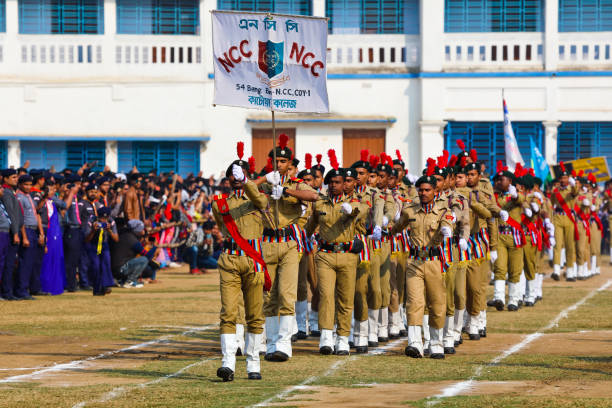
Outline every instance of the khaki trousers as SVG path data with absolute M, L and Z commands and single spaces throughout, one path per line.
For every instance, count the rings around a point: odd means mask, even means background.
M 391 255 L 390 278 L 390 285 L 391 291 L 389 309 L 389 313 L 395 313 L 399 311 L 399 306 L 405 302 L 405 283 L 406 279 L 405 274 L 405 270 L 406 254 L 403 252 L 399 252 Z
M 337 322 L 337 327 L 336 331 L 338 336 L 348 336 L 350 332 L 355 293 L 356 269 L 359 255 L 350 253 L 328 253 L 319 251 L 315 257 L 315 261 L 318 280 L 319 302 L 319 329 L 333 330 L 335 317 Z
M 590 224 L 591 235 L 590 252 L 591 256 L 597 256 L 597 266 L 601 265 L 600 264 L 601 247 L 602 235 L 602 231 L 600 231 L 596 223 L 593 220 Z
M 444 276 L 441 272 L 441 265 L 439 260 L 426 261 L 418 260 L 408 260 L 406 269 L 407 285 L 407 308 L 406 312 L 409 326 L 421 326 L 423 322 L 424 309 L 426 304 L 429 311 L 429 326 L 437 329 L 443 329 L 445 322 L 446 300 L 444 280 Z
M 489 279 L 490 263 L 486 256 L 485 258 L 474 260 L 469 263 L 466 268 L 466 298 L 465 307 L 468 313 L 472 316 L 478 315 L 482 310 L 486 310 L 486 288 L 488 285 Z M 486 277 L 486 287 L 483 283 Z
M 576 243 L 576 262 L 578 266 L 579 266 L 591 260 L 589 259 L 590 249 L 590 245 L 584 224 L 580 218 L 577 222 L 579 235 L 579 239 Z M 571 265 L 569 261 L 567 265 Z
M 357 265 L 354 305 L 354 317 L 356 321 L 364 321 L 368 320 L 368 308 L 374 310 L 380 309 L 381 300 L 380 287 L 380 278 L 379 269 L 377 268 L 378 262 L 374 260 L 377 256 L 373 253 L 372 242 L 368 238 L 367 243 L 371 256 L 371 262 L 362 262 Z
M 537 272 L 537 260 L 538 256 L 537 246 L 532 245 L 531 235 L 526 234 L 526 243 L 523 248 L 524 262 L 524 267 L 525 279 L 529 281 L 534 279 Z
M 249 257 L 233 255 L 222 253 L 219 258 L 218 265 L 220 276 L 221 308 L 220 315 L 220 328 L 221 334 L 232 334 L 236 332 L 235 325 L 240 322 L 241 318 L 240 304 L 242 299 L 244 303 L 244 313 L 248 332 L 256 334 L 262 333 L 264 321 L 262 308 L 263 302 L 263 282 L 255 283 L 254 263 Z
M 297 289 L 299 262 L 298 257 L 297 245 L 295 241 L 289 241 L 280 243 L 272 242 L 263 242 L 262 245 L 263 254 L 272 283 L 271 290 L 265 295 L 264 302 L 264 314 L 266 317 L 279 316 L 295 315 L 295 303 L 297 296 Z
M 467 265 L 457 265 L 455 272 L 455 279 L 454 302 L 454 306 L 455 310 L 464 310 L 466 307 L 466 273 Z
M 576 253 L 574 235 L 574 225 L 566 215 L 558 214 L 553 215 L 553 222 L 555 229 L 555 238 L 556 244 L 553 251 L 553 264 L 560 265 L 561 253 L 562 248 L 565 248 L 566 262 L 567 266 L 571 267 L 576 261 Z
M 390 242 L 382 242 L 381 248 L 378 254 L 380 261 L 380 277 L 381 299 L 381 308 L 385 308 L 389 306 L 390 303 L 391 293 L 391 246 Z
M 498 256 L 494 266 L 495 280 L 506 280 L 506 275 L 508 281 L 511 283 L 518 283 L 523 269 L 523 248 L 516 248 L 512 235 L 499 233 L 499 236 L 497 248 Z

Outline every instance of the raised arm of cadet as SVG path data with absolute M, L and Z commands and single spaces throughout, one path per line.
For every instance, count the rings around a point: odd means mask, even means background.
M 254 181 L 247 180 L 243 187 L 245 193 L 251 202 L 259 209 L 263 209 L 267 207 L 268 203 L 268 199 L 267 195 L 259 191 L 258 186 Z
M 418 206 L 417 202 L 413 202 L 409 203 L 403 203 L 401 210 L 401 214 L 399 220 L 395 222 L 390 232 L 394 235 L 401 232 L 408 226 L 410 222 L 414 221 L 415 217 L 415 212 L 413 208 L 414 207 Z
M 476 192 L 470 191 L 469 193 L 468 202 L 470 210 L 476 213 L 477 216 L 484 219 L 488 219 L 492 217 L 492 213 L 484 204 L 479 201 L 476 196 Z
M 372 227 L 378 226 L 382 227 L 383 217 L 385 209 L 386 201 L 383 195 L 379 192 L 373 192 L 371 197 L 372 203 L 371 214 L 372 212 L 372 220 L 373 224 Z
M 301 201 L 314 202 L 318 200 L 319 194 L 313 189 L 304 183 L 299 183 L 296 189 L 285 188 L 284 195 L 295 198 Z
M 456 218 L 456 225 L 458 229 L 459 235 L 460 238 L 464 238 L 465 240 L 469 240 L 470 234 L 470 218 L 468 200 L 462 195 L 455 193 L 451 206 Z

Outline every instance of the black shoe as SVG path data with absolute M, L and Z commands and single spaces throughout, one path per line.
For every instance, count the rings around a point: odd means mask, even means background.
M 455 354 L 456 352 L 454 348 L 455 347 L 444 347 L 444 354 Z
M 289 358 L 289 356 L 285 353 L 278 350 L 271 354 L 269 361 L 274 362 L 284 362 L 288 360 Z
M 386 343 L 390 340 L 389 339 L 388 337 L 378 337 L 378 343 Z
M 331 355 L 333 351 L 331 347 L 327 346 L 324 346 L 319 349 L 320 354 L 325 355 Z
M 503 311 L 504 309 L 504 303 L 502 300 L 498 299 L 496 299 L 493 304 L 497 311 Z
M 486 327 L 483 329 L 479 330 L 479 333 L 480 337 L 485 338 L 487 337 L 487 332 Z
M 535 305 L 533 304 L 535 303 L 528 301 L 524 303 L 524 306 L 527 307 L 532 307 Z
M 480 340 L 480 334 L 469 334 L 469 339 L 472 340 L 476 340 L 474 341 Z
M 250 372 L 252 373 L 248 373 L 248 379 L 251 380 L 261 380 L 262 378 L 261 374 L 258 372 Z
M 9 301 L 16 301 L 20 299 L 12 295 L 10 295 L 4 298 Z
M 234 373 L 230 368 L 226 367 L 220 367 L 217 371 L 217 377 L 222 378 L 223 382 L 227 382 L 235 380 L 234 379 Z
M 424 348 L 424 356 L 426 357 L 431 355 L 431 351 L 430 348 L 426 348 L 425 350 Z
M 374 347 L 372 348 L 378 347 L 378 342 L 376 342 L 368 341 L 368 347 Z
M 523 306 L 524 304 L 523 300 L 519 300 L 518 302 L 518 306 L 519 308 Z
M 314 330 L 310 332 L 310 335 L 314 337 L 320 337 L 321 333 L 319 330 Z
M 582 277 L 578 277 L 577 280 L 582 281 L 586 280 L 588 278 Z
M 364 354 L 368 352 L 368 347 L 366 346 L 357 346 L 355 349 L 355 353 L 358 354 Z
M 90 286 L 82 286 L 81 285 L 80 290 L 85 291 L 90 291 L 94 289 Z
M 566 281 L 569 282 L 575 282 L 576 280 L 576 278 L 567 278 Z
M 106 294 L 106 292 L 93 292 L 93 296 L 105 296 Z
M 272 361 L 272 359 L 273 353 L 266 353 L 264 357 L 264 360 L 267 361 Z
M 242 356 L 243 354 L 241 348 L 237 348 L 236 353 L 235 355 L 238 356 Z
M 51 294 L 47 292 L 39 291 L 38 292 L 34 292 L 30 294 L 33 296 L 51 296 Z
M 560 279 L 560 278 L 559 274 L 557 274 L 553 273 L 551 276 L 552 279 L 556 281 L 559 281 Z
M 507 306 L 507 310 L 510 311 L 518 311 L 518 306 L 516 305 L 510 304 Z
M 348 343 L 350 348 L 355 348 L 354 342 L 353 341 L 349 341 Z
M 74 293 L 78 291 L 78 289 L 74 288 L 70 288 L 72 289 L 67 289 L 67 292 L 72 293 Z
M 298 339 L 301 340 L 307 339 L 308 336 L 307 336 L 306 332 L 300 331 L 298 331 L 297 336 Z
M 495 299 L 491 298 L 493 299 L 488 300 L 487 302 L 487 306 L 491 307 L 495 307 Z
M 399 335 L 400 337 L 404 338 L 408 336 L 408 334 L 407 330 L 400 330 Z
M 494 281 L 492 278 L 489 282 L 490 287 L 491 286 L 494 286 Z
M 405 352 L 406 356 L 414 358 L 421 358 L 423 357 L 419 351 L 416 347 L 408 346 L 405 348 Z
M 454 341 L 454 347 L 457 348 L 462 344 L 462 340 L 460 341 Z
M 391 332 L 389 335 L 389 339 L 396 339 L 400 338 L 399 334 L 391 334 Z
M 16 299 L 20 301 L 25 300 L 36 300 L 35 298 L 29 295 L 28 296 L 20 297 L 22 298 L 18 298 Z
M 297 342 L 298 338 L 297 334 L 295 334 L 291 336 L 291 341 L 292 343 Z
M 346 350 L 338 350 L 340 351 L 336 351 L 335 354 L 339 356 L 346 356 L 350 355 L 350 352 Z
M 540 296 L 536 297 L 536 302 L 542 301 L 544 299 Z
M 430 358 L 435 359 L 445 359 L 445 357 L 444 353 L 434 353 L 432 354 L 431 354 Z

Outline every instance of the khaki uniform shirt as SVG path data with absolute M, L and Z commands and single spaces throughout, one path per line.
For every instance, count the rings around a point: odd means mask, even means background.
M 575 199 L 579 192 L 576 186 L 573 187 L 569 185 L 564 188 L 560 186 L 557 190 L 569 208 L 573 209 Z M 562 210 L 562 207 L 560 203 L 557 199 L 554 190 L 550 197 L 553 207 L 556 209 Z
M 303 212 L 302 201 L 294 197 L 288 197 L 284 196 L 278 200 L 278 226 L 275 226 L 275 207 L 277 204 L 270 200 L 270 204 L 267 212 L 269 216 L 264 219 L 264 227 L 272 229 L 282 229 L 293 224 L 299 224 Z M 302 190 L 315 192 L 316 191 L 299 179 L 293 178 L 285 177 L 280 180 L 282 186 L 292 190 Z M 273 186 L 268 183 L 262 183 L 262 189 L 266 194 L 270 194 Z
M 268 204 L 268 199 L 266 195 L 258 191 L 257 185 L 248 180 L 244 186 L 244 194 L 239 196 L 236 191 L 232 192 L 226 200 L 228 205 L 230 214 L 234 220 L 242 237 L 247 240 L 258 239 L 262 237 L 264 223 L 262 211 Z M 212 209 L 214 218 L 222 234 L 227 238 L 231 238 L 219 209 L 217 203 L 213 200 Z
M 381 196 L 378 189 L 367 186 L 362 187 L 357 187 L 354 195 L 360 202 L 369 206 L 367 217 L 362 217 L 358 220 L 357 231 L 362 234 L 366 234 L 369 228 L 371 228 L 376 225 L 381 226 L 384 210 L 385 201 Z
M 404 228 L 408 228 L 409 232 L 410 242 L 412 247 L 437 247 L 442 243 L 443 237 L 440 229 L 444 226 L 452 227 L 452 223 L 453 217 L 449 208 L 440 203 L 436 203 L 430 212 L 426 213 L 420 203 L 413 201 L 413 202 L 404 204 L 401 219 L 393 226 L 393 233 L 400 233 Z
M 368 205 L 360 202 L 357 198 L 348 199 L 344 194 L 341 199 L 334 203 L 329 195 L 320 195 L 318 200 L 313 203 L 313 213 L 307 225 L 306 230 L 310 236 L 317 226 L 319 227 L 319 233 L 321 240 L 330 243 L 334 243 L 351 242 L 355 238 L 357 221 L 361 218 L 365 218 L 369 209 Z M 347 201 L 353 209 L 351 214 L 346 214 L 341 211 L 342 204 Z
M 470 235 L 470 212 L 467 198 L 459 192 L 455 190 L 450 190 L 445 192 L 446 200 L 446 206 L 450 208 L 456 219 L 454 227 L 454 235 L 468 240 Z
M 505 192 L 495 192 L 499 195 L 496 198 L 496 202 L 499 208 L 508 212 L 510 217 L 517 221 L 520 225 L 521 220 L 521 216 L 523 209 L 523 204 L 525 201 L 525 195 L 519 192 L 516 198 L 513 198 L 509 193 Z M 509 226 L 508 222 L 504 222 L 501 218 L 498 220 L 499 226 Z

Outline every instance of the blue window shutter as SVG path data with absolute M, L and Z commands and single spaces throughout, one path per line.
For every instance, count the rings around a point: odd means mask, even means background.
M 90 163 L 97 160 L 98 162 L 97 166 L 92 169 L 95 171 L 101 171 L 105 165 L 105 142 L 80 142 L 68 141 L 66 144 L 66 167 L 75 170 L 79 169 L 84 163 Z
M 7 141 L 5 140 L 0 140 L 0 168 L 6 168 L 7 166 Z
M 192 172 L 196 176 L 200 169 L 200 155 L 199 142 L 179 142 L 178 159 L 178 173 L 183 176 L 185 176 Z
M 444 18 L 445 32 L 543 32 L 544 6 L 544 0 L 445 0 L 445 14 Z
M 559 23 L 559 32 L 587 32 L 612 31 L 612 0 L 559 0 L 559 9 L 558 13 Z
M 23 141 L 20 143 L 21 151 L 21 162 L 22 164 L 29 160 L 30 162 L 30 168 L 49 168 L 53 165 L 57 171 L 62 171 L 66 166 L 66 146 L 64 141 L 51 142 L 49 141 Z
M 306 15 L 312 15 L 312 7 L 311 0 L 218 0 L 218 9 L 223 10 L 248 11 L 267 12 L 273 12 L 285 14 Z
M 478 152 L 478 160 L 484 162 L 489 173 L 493 173 L 496 167 L 497 160 L 502 160 L 505 164 L 505 155 L 503 122 L 449 122 L 446 127 L 444 133 L 444 137 L 446 149 L 452 153 L 457 153 L 458 149 L 456 142 L 459 139 L 463 140 L 467 149 L 474 149 Z M 544 131 L 541 122 L 513 122 L 512 126 L 519 146 L 519 149 L 527 167 L 531 167 L 530 137 L 532 137 L 537 147 L 543 152 L 543 137 Z
M 154 170 L 158 172 L 168 172 L 172 171 L 176 172 L 178 167 L 178 142 L 132 142 L 132 151 L 133 163 L 138 169 L 142 173 Z
M 126 141 L 119 141 L 117 145 L 118 155 L 118 171 L 121 172 L 126 173 L 130 171 L 134 165 L 133 154 L 133 149 L 132 142 Z
M 420 33 L 419 0 L 326 0 L 326 14 L 329 18 L 328 27 L 331 34 L 356 34 L 360 33 L 373 34 L 416 34 Z
M 0 32 L 6 32 L 6 0 L 0 0 Z
M 151 142 L 133 142 L 133 148 L 134 164 L 138 169 L 140 173 L 151 171 L 149 170 L 157 169 L 156 162 L 156 154 L 155 143 Z
M 198 0 L 151 0 L 147 1 L 133 0 L 117 0 L 117 32 L 120 34 L 131 34 L 194 35 L 199 34 L 200 28 L 200 13 Z
M 603 156 L 608 157 L 612 157 L 612 122 L 563 122 L 558 129 L 557 145 L 558 161 L 569 161 L 578 158 L 585 158 Z
M 178 142 L 163 142 L 157 144 L 157 164 L 156 166 L 160 172 L 168 172 L 172 171 L 177 172 L 178 168 Z
M 103 0 L 19 0 L 19 33 L 24 34 L 103 34 L 104 8 Z

